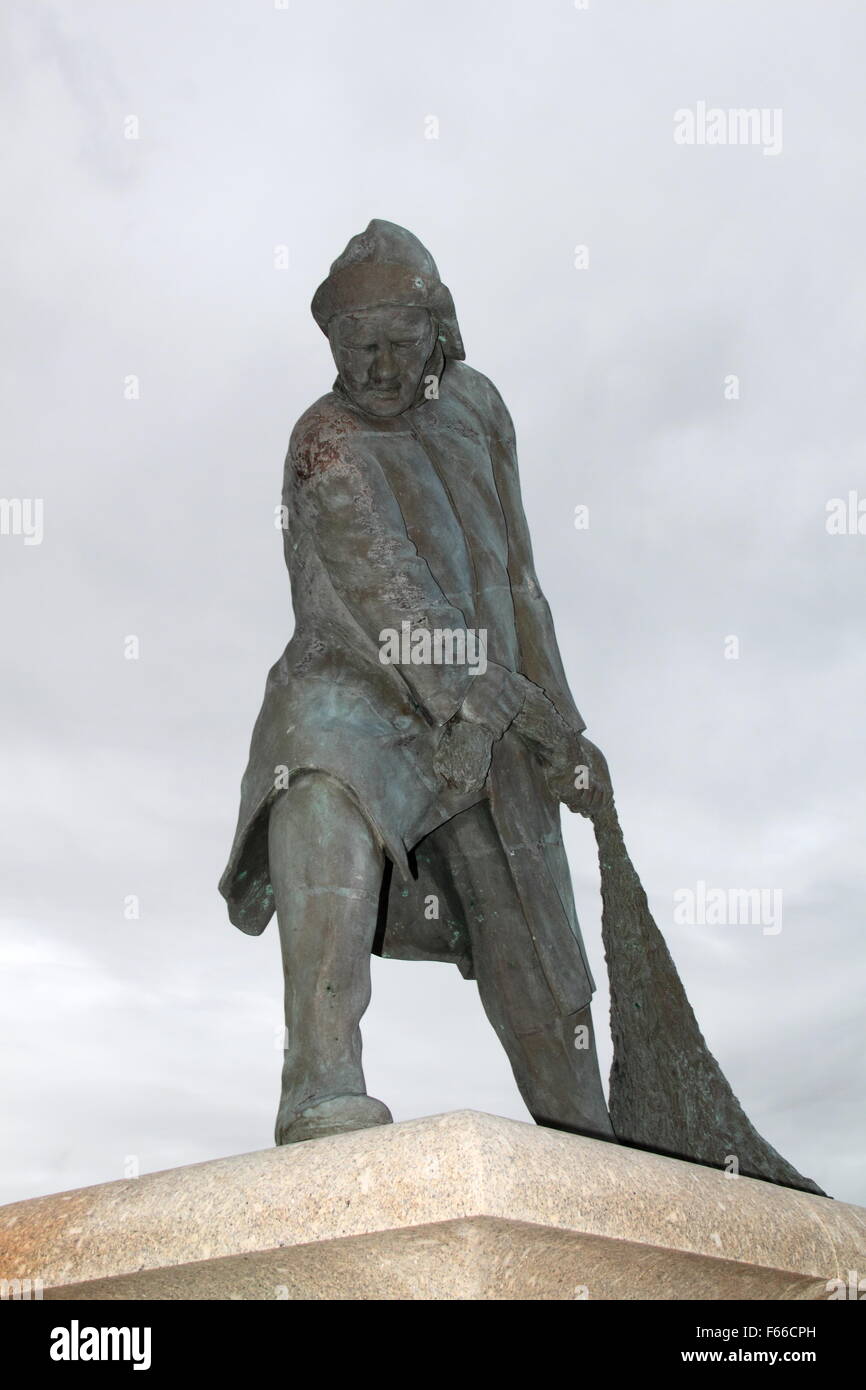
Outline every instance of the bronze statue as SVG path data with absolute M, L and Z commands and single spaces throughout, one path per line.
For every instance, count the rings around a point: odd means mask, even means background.
M 284 542 L 296 623 L 294 636 L 269 675 L 243 782 L 238 830 L 221 885 L 231 919 L 245 933 L 260 935 L 276 909 L 284 964 L 287 1038 L 275 1142 L 282 1144 L 391 1121 L 386 1104 L 366 1095 L 359 1023 L 370 999 L 370 955 L 454 962 L 478 987 L 486 1013 L 502 1041 L 528 1109 L 538 1123 L 614 1142 L 644 1144 L 720 1166 L 744 1134 L 755 1136 L 742 1170 L 815 1190 L 751 1130 L 722 1076 L 709 1111 L 683 1091 L 683 1066 L 715 1068 L 700 1035 L 619 837 L 605 758 L 587 738 L 563 670 L 549 607 L 538 583 L 521 500 L 513 424 L 495 385 L 467 364 L 453 303 L 431 256 L 410 231 L 375 219 L 336 260 L 312 302 L 313 316 L 328 338 L 339 373 L 332 390 L 303 413 L 292 434 L 283 480 Z M 618 949 L 614 1079 L 630 1063 L 607 1112 L 589 1012 L 594 985 L 577 921 L 559 821 L 561 803 L 594 819 L 602 855 L 606 950 Z M 634 983 L 650 992 L 660 984 L 679 1032 L 650 1064 L 616 1020 Z M 647 984 L 636 958 L 657 972 Z

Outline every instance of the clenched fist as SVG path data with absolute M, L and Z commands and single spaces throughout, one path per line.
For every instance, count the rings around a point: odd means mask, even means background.
M 463 721 L 458 717 L 444 726 L 434 757 L 434 770 L 451 787 L 461 793 L 468 793 L 480 790 L 483 786 L 490 768 L 493 736 L 483 725 Z
M 612 802 L 612 790 L 606 760 L 598 748 L 568 724 L 542 690 L 523 678 L 525 686 L 525 698 L 521 709 L 513 723 L 514 729 L 535 752 L 544 766 L 546 779 L 552 794 L 574 811 L 586 815 L 592 815 Z
M 568 754 L 556 764 L 551 764 L 544 769 L 550 791 L 573 811 L 590 817 L 612 803 L 613 795 L 609 771 L 606 760 L 600 749 L 582 735 L 573 735 Z

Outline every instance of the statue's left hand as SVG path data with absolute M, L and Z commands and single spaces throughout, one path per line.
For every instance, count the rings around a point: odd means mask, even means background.
M 545 766 L 545 775 L 551 793 L 575 812 L 589 817 L 611 804 L 613 797 L 610 775 L 606 760 L 600 749 L 581 734 L 574 735 L 567 750 L 562 749 L 563 756 Z

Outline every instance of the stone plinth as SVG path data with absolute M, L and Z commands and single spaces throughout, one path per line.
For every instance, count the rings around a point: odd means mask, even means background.
M 618 1299 L 826 1299 L 829 1281 L 866 1268 L 866 1209 L 702 1167 L 485 1114 L 461 1111 L 218 1160 L 11 1204 L 0 1209 L 0 1279 L 42 1279 L 45 1299 L 355 1299 L 359 1300 Z

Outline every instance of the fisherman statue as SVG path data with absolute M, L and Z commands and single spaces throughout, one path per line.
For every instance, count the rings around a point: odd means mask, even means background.
M 275 1142 L 285 1144 L 391 1122 L 388 1106 L 365 1091 L 360 1025 L 371 996 L 370 955 L 452 963 L 477 984 L 483 1007 L 508 1056 L 520 1092 L 536 1123 L 593 1138 L 644 1146 L 721 1167 L 737 1154 L 741 1171 L 814 1191 L 751 1127 L 705 1044 L 622 842 L 605 757 L 589 739 L 565 677 L 549 606 L 538 582 L 521 498 L 513 423 L 495 385 L 467 364 L 453 301 L 430 254 L 413 234 L 390 222 L 373 219 L 336 260 L 312 301 L 313 318 L 328 338 L 338 374 L 332 389 L 303 413 L 290 438 L 282 496 L 283 536 L 295 618 L 294 636 L 270 673 L 252 741 L 234 844 L 220 887 L 236 927 L 258 936 L 276 911 L 284 970 L 286 1042 Z M 615 1052 L 608 1109 L 599 1073 L 590 1007 L 595 986 L 578 924 L 560 826 L 560 804 L 593 819 L 599 846 Z

